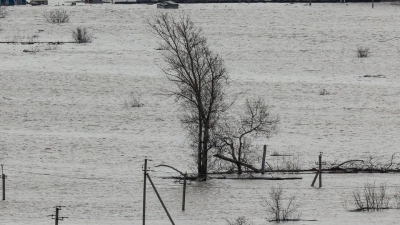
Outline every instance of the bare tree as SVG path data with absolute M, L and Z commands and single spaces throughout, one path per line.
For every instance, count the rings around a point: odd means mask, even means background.
M 219 128 L 215 135 L 216 137 L 215 146 L 218 150 L 219 154 L 225 155 L 229 155 L 236 165 L 239 174 L 242 174 L 242 164 L 248 168 L 247 164 L 251 164 L 254 160 L 256 155 L 251 144 L 251 138 L 258 136 L 262 136 L 268 138 L 276 132 L 279 121 L 279 118 L 271 113 L 268 106 L 263 99 L 259 98 L 255 100 L 251 100 L 247 99 L 245 105 L 245 111 L 241 117 L 236 121 L 227 121 L 219 125 Z
M 163 70 L 165 75 L 168 80 L 176 84 L 175 89 L 170 92 L 177 98 L 186 114 L 181 121 L 190 133 L 196 133 L 196 139 L 191 144 L 195 147 L 199 180 L 206 180 L 207 169 L 208 165 L 208 155 L 209 151 L 212 147 L 210 140 L 221 113 L 226 110 L 224 86 L 227 84 L 228 76 L 225 66 L 221 57 L 210 50 L 201 28 L 195 26 L 189 16 L 182 15 L 178 20 L 166 13 L 161 13 L 156 15 L 148 22 L 154 34 L 161 39 L 160 47 L 163 51 L 163 58 L 167 65 Z

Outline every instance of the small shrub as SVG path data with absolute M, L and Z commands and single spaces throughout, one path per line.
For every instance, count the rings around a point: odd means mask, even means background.
M 33 43 L 37 42 L 38 38 L 38 35 L 33 35 L 31 36 L 27 36 L 26 39 L 27 44 L 35 44 Z
M 358 56 L 359 58 L 363 58 L 368 57 L 369 53 L 369 48 L 363 47 L 358 47 L 357 50 Z
M 380 184 L 379 187 L 376 187 L 374 182 L 373 184 L 366 183 L 364 186 L 362 193 L 360 190 L 354 191 L 352 197 L 355 208 L 355 211 L 365 211 L 376 210 L 389 209 L 389 202 L 390 198 L 387 195 L 386 188 L 386 184 Z
M 239 217 L 236 219 L 232 221 L 227 220 L 228 225 L 252 225 L 254 224 L 250 221 L 248 221 L 248 219 L 246 217 L 242 216 L 240 217 Z
M 49 12 L 44 13 L 43 15 L 47 22 L 52 23 L 65 23 L 69 22 L 69 16 L 70 18 L 68 11 L 64 9 L 57 9 Z
M 400 189 L 399 187 L 396 191 L 395 196 L 394 194 L 395 207 L 396 209 L 400 209 Z
M 90 43 L 92 41 L 93 35 L 89 32 L 88 32 L 86 28 L 83 28 L 79 27 L 72 31 L 72 35 L 74 39 L 77 43 Z
M 268 218 L 270 218 L 270 221 L 278 222 L 293 221 L 298 221 L 300 217 L 299 213 L 297 211 L 299 207 L 299 203 L 298 205 L 295 200 L 295 196 L 292 196 L 286 199 L 284 199 L 283 190 L 281 187 L 276 188 L 272 187 L 269 193 L 269 197 L 268 199 L 264 199 L 265 204 L 266 203 Z
M 0 18 L 5 18 L 7 14 L 7 8 L 1 5 L 0 6 Z
M 324 88 L 319 91 L 319 95 L 328 95 L 331 93 Z
M 125 107 L 127 108 L 136 107 L 140 107 L 144 105 L 141 101 L 141 94 L 139 92 L 135 91 L 131 91 L 128 96 L 128 99 L 125 99 L 124 104 Z

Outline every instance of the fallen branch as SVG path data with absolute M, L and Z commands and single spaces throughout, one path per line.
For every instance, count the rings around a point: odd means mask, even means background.
M 176 171 L 182 175 L 182 176 L 186 175 L 184 173 L 173 167 L 168 165 L 161 164 L 154 167 L 167 167 L 172 169 Z
M 391 158 L 391 162 L 390 163 L 386 168 L 386 170 L 390 170 L 388 169 L 393 165 L 393 161 L 395 154 L 396 154 L 398 153 L 394 153 Z
M 217 154 L 213 155 L 213 156 L 229 162 L 237 164 L 241 164 L 240 165 L 250 169 L 258 173 L 262 172 L 261 171 L 261 169 L 258 169 L 251 165 L 246 163 L 240 162 L 238 161 L 227 157 L 219 154 Z
M 347 161 L 346 161 L 336 166 L 331 168 L 332 169 L 341 169 L 339 167 L 345 164 L 352 162 L 365 162 L 362 160 L 349 160 Z

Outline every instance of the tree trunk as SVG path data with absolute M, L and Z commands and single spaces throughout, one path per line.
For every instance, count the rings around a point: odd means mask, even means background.
M 203 139 L 202 133 L 203 135 L 202 126 L 202 122 L 200 118 L 199 117 L 199 122 L 198 145 L 198 156 L 197 160 L 198 166 L 198 176 L 200 179 L 202 172 L 202 144 L 203 142 L 202 137 Z
M 210 129 L 206 124 L 204 127 L 203 135 L 203 139 L 201 157 L 201 171 L 200 178 L 205 181 L 206 181 L 207 170 L 208 162 L 208 151 L 209 133 L 209 129 Z
M 242 174 L 242 170 L 240 162 L 241 162 L 241 150 L 242 146 L 241 144 L 238 150 L 238 162 L 236 163 L 238 170 L 238 174 Z

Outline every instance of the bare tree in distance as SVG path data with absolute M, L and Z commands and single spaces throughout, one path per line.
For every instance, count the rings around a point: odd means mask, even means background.
M 201 28 L 195 26 L 189 16 L 185 15 L 176 18 L 166 13 L 159 13 L 147 21 L 154 35 L 161 39 L 160 47 L 163 51 L 163 58 L 167 66 L 162 69 L 167 79 L 176 85 L 171 92 L 180 103 L 186 114 L 180 120 L 191 134 L 195 133 L 196 139 L 192 141 L 191 145 L 195 146 L 198 175 L 198 180 L 206 180 L 209 151 L 212 147 L 211 141 L 213 133 L 220 116 L 229 107 L 225 103 L 225 87 L 229 78 L 223 61 L 221 57 L 210 50 Z
M 271 113 L 269 107 L 263 98 L 257 98 L 259 99 L 251 100 L 247 99 L 244 107 L 245 109 L 239 119 L 232 121 L 226 121 L 220 124 L 215 135 L 216 136 L 215 145 L 220 155 L 215 155 L 222 159 L 221 155 L 229 155 L 237 168 L 238 174 L 242 174 L 242 165 L 254 170 L 252 167 L 246 166 L 254 162 L 256 154 L 254 149 L 252 149 L 251 140 L 257 136 L 268 138 L 277 131 L 277 126 L 279 123 L 279 118 Z

